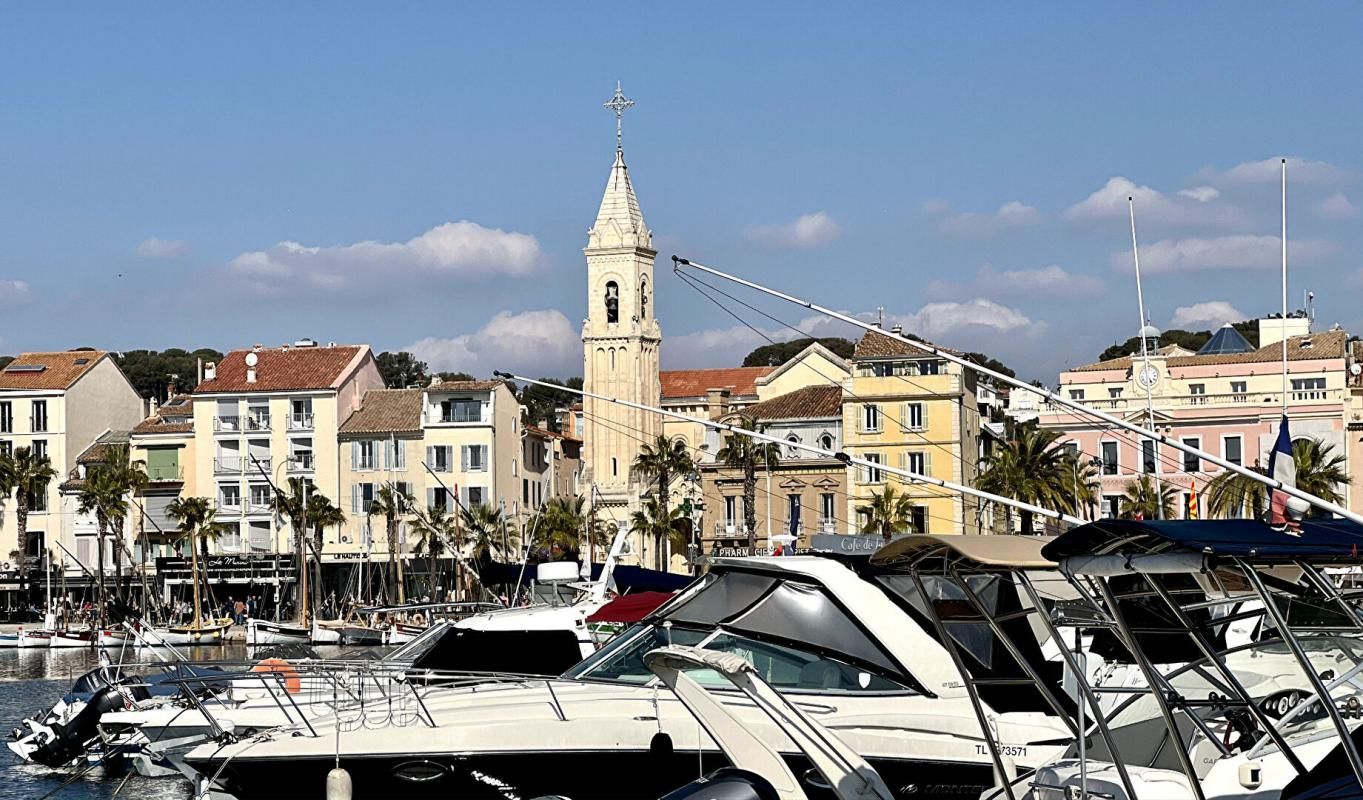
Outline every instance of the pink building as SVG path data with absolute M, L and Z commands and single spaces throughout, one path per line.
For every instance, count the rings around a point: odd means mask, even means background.
M 1350 455 L 1345 428 L 1352 358 L 1347 332 L 1337 329 L 1312 335 L 1306 318 L 1260 320 L 1260 346 L 1255 348 L 1228 325 L 1196 353 L 1173 346 L 1151 350 L 1148 367 L 1140 354 L 1085 365 L 1060 374 L 1060 395 L 1145 427 L 1152 416 L 1156 430 L 1237 464 L 1265 468 L 1283 410 L 1282 337 L 1286 334 L 1289 381 L 1287 404 L 1292 438 L 1315 438 L 1333 446 L 1336 453 Z M 1159 485 L 1176 489 L 1176 517 L 1186 517 L 1192 490 L 1201 491 L 1221 468 L 1181 451 L 1157 444 L 1090 416 L 1051 403 L 1036 410 L 1043 427 L 1062 430 L 1086 460 L 1096 459 L 1101 477 L 1099 517 L 1118 516 L 1121 496 L 1140 474 L 1148 472 Z M 1341 487 L 1353 502 L 1357 493 Z

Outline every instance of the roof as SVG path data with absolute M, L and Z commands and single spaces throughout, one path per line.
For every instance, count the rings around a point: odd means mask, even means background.
M 651 248 L 651 233 L 646 226 L 624 159 L 622 150 L 617 149 L 612 167 L 595 222 L 589 232 L 588 248 L 631 247 Z
M 998 567 L 1025 569 L 1048 569 L 1056 567 L 1056 563 L 1042 556 L 1042 549 L 1051 539 L 1038 537 L 1005 535 L 995 536 L 972 536 L 916 534 L 897 539 L 880 548 L 871 558 L 873 565 L 890 566 L 931 555 L 939 555 L 970 562 L 975 566 Z
M 194 391 L 195 395 L 214 393 L 237 393 L 335 389 L 369 351 L 367 345 L 340 345 L 334 346 L 246 349 L 230 351 L 216 366 L 216 376 L 212 379 L 201 382 Z M 258 357 L 255 382 L 247 382 L 246 356 L 252 353 Z
M 710 388 L 730 389 L 731 396 L 756 396 L 755 381 L 773 371 L 776 367 L 764 366 L 760 367 L 746 367 L 660 371 L 661 395 L 664 399 L 677 398 L 704 397 Z
M 76 463 L 81 464 L 102 463 L 107 461 L 110 448 L 117 445 L 126 445 L 129 441 L 129 431 L 106 431 L 81 453 L 77 456 Z
M 442 381 L 438 383 L 432 383 L 429 387 L 429 391 L 447 391 L 451 392 L 472 391 L 487 391 L 494 390 L 500 385 L 506 385 L 502 380 L 474 380 L 472 381 Z
M 1250 352 L 1256 349 L 1252 344 L 1231 325 L 1227 323 L 1220 328 L 1195 354 L 1202 356 Z
M 194 425 L 191 417 L 185 422 L 171 422 L 170 419 L 180 419 L 180 417 L 174 417 L 168 418 L 157 415 L 152 415 L 136 425 L 130 432 L 135 435 L 194 433 Z
M 802 388 L 756 404 L 741 410 L 744 416 L 757 420 L 778 420 L 841 417 L 842 387 L 830 385 L 821 385 Z
M 1340 330 L 1291 337 L 1287 340 L 1288 360 L 1344 359 L 1346 351 L 1347 332 Z M 1169 367 L 1182 367 L 1271 362 L 1281 361 L 1283 342 L 1277 342 L 1272 344 L 1245 352 L 1238 352 L 1170 357 L 1166 362 Z M 1125 370 L 1130 368 L 1134 356 L 1125 356 L 1071 368 L 1071 372 L 1109 370 Z
M 1144 521 L 1113 520 L 1095 522 L 1077 527 L 1056 538 L 1042 550 L 1044 556 L 1058 561 L 1067 557 L 1087 555 L 1165 553 L 1188 553 L 1245 558 L 1257 562 L 1307 558 L 1357 564 L 1363 540 L 1363 526 L 1344 519 L 1308 519 L 1301 522 L 1300 536 L 1290 535 L 1261 521 L 1248 519 Z
M 16 358 L 0 372 L 0 390 L 65 390 L 69 388 L 109 353 L 104 351 L 86 350 L 71 350 L 73 351 L 24 353 Z
M 921 356 L 930 355 L 923 350 L 905 343 L 886 334 L 869 330 L 854 346 L 853 360 L 905 356 Z M 919 340 L 923 345 L 961 356 L 960 352 L 925 341 Z
M 359 408 L 346 419 L 339 429 L 341 435 L 405 433 L 420 431 L 423 389 L 382 389 L 366 391 Z

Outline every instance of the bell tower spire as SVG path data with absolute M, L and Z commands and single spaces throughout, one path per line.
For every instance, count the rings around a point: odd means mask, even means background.
M 583 327 L 584 363 L 584 388 L 589 392 L 654 406 L 660 403 L 659 360 L 661 329 L 653 313 L 653 286 L 655 251 L 623 156 L 622 119 L 624 111 L 635 105 L 618 84 L 613 97 L 603 105 L 616 116 L 616 150 L 598 212 L 584 248 L 587 265 L 588 315 Z M 640 505 L 642 486 L 630 470 L 642 442 L 650 442 L 663 431 L 659 416 L 589 398 L 584 399 L 585 478 L 596 488 L 591 503 L 619 511 L 615 518 L 624 522 Z M 642 554 L 642 543 L 633 552 Z

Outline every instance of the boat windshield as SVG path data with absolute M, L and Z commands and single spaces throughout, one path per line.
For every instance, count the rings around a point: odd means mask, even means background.
M 712 650 L 740 654 L 753 665 L 762 679 L 777 690 L 804 693 L 901 693 L 914 691 L 900 682 L 828 656 L 762 641 L 724 630 L 672 625 L 643 624 L 626 633 L 568 672 L 566 677 L 598 681 L 643 685 L 656 679 L 644 663 L 643 656 L 651 650 L 668 645 L 699 646 Z M 687 670 L 692 678 L 703 685 L 731 689 L 733 684 L 716 672 L 706 669 Z

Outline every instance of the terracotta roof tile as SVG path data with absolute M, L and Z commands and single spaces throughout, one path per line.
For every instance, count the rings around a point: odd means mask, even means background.
M 1341 330 L 1290 337 L 1288 341 L 1288 360 L 1341 359 L 1345 357 L 1347 344 L 1347 333 Z M 1206 355 L 1177 356 L 1167 358 L 1166 363 L 1170 368 L 1179 367 L 1204 366 L 1281 361 L 1283 342 L 1277 342 L 1250 352 Z M 1125 356 L 1073 368 L 1067 371 L 1074 372 L 1129 369 L 1134 356 Z
M 498 380 L 474 380 L 472 381 L 443 381 L 429 386 L 430 391 L 450 391 L 454 392 L 467 391 L 487 391 L 494 390 L 504 382 Z
M 803 388 L 742 409 L 741 414 L 757 420 L 775 420 L 841 417 L 842 393 L 841 387 L 828 385 Z
M 924 356 L 929 355 L 921 350 L 882 333 L 868 331 L 857 343 L 854 348 L 853 359 L 863 359 L 902 356 Z M 961 352 L 929 342 L 923 341 L 925 345 L 956 355 L 962 355 Z
M 73 351 L 24 353 L 0 371 L 0 390 L 64 390 L 69 388 L 98 362 L 107 356 L 107 351 L 74 350 Z
M 196 387 L 194 394 L 262 392 L 337 388 L 349 371 L 349 367 L 370 350 L 366 345 L 342 345 L 336 346 L 264 348 L 257 351 L 244 349 L 230 352 L 216 366 L 216 376 L 211 380 L 205 380 Z M 245 357 L 254 351 L 258 357 L 255 382 L 248 382 Z
M 351 414 L 340 427 L 339 432 L 342 436 L 350 435 L 412 433 L 420 430 L 423 389 L 384 389 L 367 391 L 362 400 L 361 407 Z
M 76 458 L 77 464 L 104 463 L 108 458 L 108 452 L 111 447 L 121 444 L 126 445 L 129 441 L 129 431 L 108 431 L 99 437 L 80 454 Z
M 135 435 L 194 433 L 194 425 L 192 421 L 182 422 L 170 422 L 164 417 L 154 415 L 142 421 L 132 429 L 131 433 Z
M 660 371 L 661 394 L 664 399 L 699 397 L 704 397 L 710 388 L 729 388 L 732 396 L 750 396 L 756 394 L 756 380 L 774 371 L 775 367 L 748 367 Z

